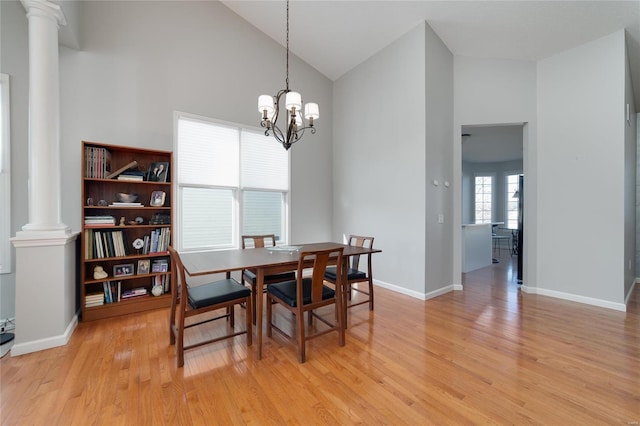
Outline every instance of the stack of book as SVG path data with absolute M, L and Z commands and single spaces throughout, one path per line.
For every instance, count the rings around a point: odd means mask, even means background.
M 100 306 L 104 304 L 104 295 L 101 291 L 100 293 L 91 293 L 86 295 L 85 298 L 85 306 L 88 307 Z
M 117 180 L 136 181 L 143 181 L 146 174 L 146 172 L 144 171 L 133 171 L 129 170 L 131 171 L 126 171 L 117 176 Z
M 141 207 L 145 206 L 141 203 L 139 202 L 112 202 L 114 203 L 110 204 L 110 207 Z
M 121 300 L 124 300 L 148 295 L 148 292 L 146 288 L 140 287 L 141 288 L 136 288 L 122 291 L 121 296 L 120 295 Z
M 115 217 L 111 216 L 85 216 L 84 219 L 85 226 L 94 226 L 98 227 L 111 226 L 111 225 L 115 226 L 116 221 Z

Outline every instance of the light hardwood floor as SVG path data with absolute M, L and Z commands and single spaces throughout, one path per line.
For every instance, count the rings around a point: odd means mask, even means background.
M 637 425 L 640 420 L 640 291 L 636 287 L 627 314 L 519 292 L 508 257 L 504 254 L 502 263 L 465 275 L 464 292 L 452 292 L 425 302 L 376 287 L 376 305 L 373 314 L 364 305 L 351 309 L 346 347 L 338 347 L 335 332 L 309 342 L 306 364 L 298 364 L 294 346 L 278 335 L 265 340 L 263 360 L 257 361 L 254 347 L 247 351 L 243 337 L 186 352 L 184 368 L 177 369 L 174 348 L 169 346 L 167 309 L 79 325 L 67 346 L 17 357 L 5 356 L 1 361 L 1 425 L 73 425 L 300 424 L 552 424 L 606 424 Z M 277 319 L 284 324 L 290 317 L 284 314 Z

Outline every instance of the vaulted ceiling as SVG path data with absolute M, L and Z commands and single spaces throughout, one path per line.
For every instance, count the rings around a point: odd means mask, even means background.
M 628 47 L 637 108 L 640 112 L 640 0 L 624 1 L 429 1 L 376 0 L 372 1 L 331 0 L 292 0 L 290 6 L 290 48 L 292 52 L 329 78 L 335 80 L 392 42 L 422 21 L 426 20 L 454 55 L 536 61 L 626 28 Z M 285 1 L 261 0 L 222 0 L 224 4 L 257 28 L 281 44 L 285 44 L 285 25 L 286 10 Z

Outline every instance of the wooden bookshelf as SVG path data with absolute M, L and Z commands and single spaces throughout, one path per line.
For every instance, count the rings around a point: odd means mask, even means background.
M 169 255 L 166 248 L 173 236 L 172 194 L 172 176 L 173 171 L 172 152 L 111 145 L 95 142 L 82 141 L 82 192 L 81 275 L 80 293 L 81 317 L 84 322 L 170 306 L 171 278 Z M 116 204 L 123 201 L 116 198 L 119 193 L 137 195 L 137 199 L 128 205 Z M 132 289 L 145 289 L 147 294 L 129 298 L 122 298 Z M 164 199 L 162 205 L 152 203 L 152 194 L 162 194 Z M 161 163 L 165 172 L 159 177 L 152 171 Z M 106 276 L 93 277 L 96 267 L 101 267 Z M 163 287 L 158 295 L 153 295 L 152 290 L 155 285 Z M 136 240 L 142 241 L 142 247 L 133 247 Z M 97 293 L 102 293 L 104 297 L 100 303 Z

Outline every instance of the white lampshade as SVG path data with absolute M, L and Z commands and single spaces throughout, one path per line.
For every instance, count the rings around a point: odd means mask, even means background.
M 305 106 L 305 115 L 304 113 L 305 118 L 310 119 L 314 119 L 314 120 L 319 118 L 319 107 L 317 103 L 306 103 Z
M 273 114 L 274 110 L 274 104 L 273 97 L 269 95 L 260 95 L 258 101 L 258 109 L 261 114 L 266 110 L 267 110 L 267 115 L 270 116 Z
M 286 109 L 290 111 L 295 107 L 296 111 L 300 111 L 302 106 L 301 95 L 297 92 L 290 92 L 286 93 L 285 103 Z

